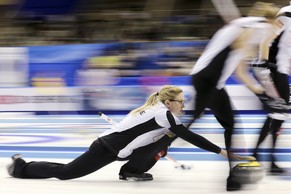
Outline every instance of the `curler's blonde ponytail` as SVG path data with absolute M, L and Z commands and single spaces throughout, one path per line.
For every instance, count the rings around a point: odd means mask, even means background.
M 130 114 L 138 113 L 143 111 L 148 108 L 154 106 L 159 102 L 165 103 L 164 102 L 167 100 L 174 100 L 176 96 L 183 92 L 184 91 L 180 88 L 176 86 L 170 85 L 166 85 L 162 87 L 162 89 L 158 92 L 156 92 L 150 95 L 145 103 L 141 106 L 131 111 Z

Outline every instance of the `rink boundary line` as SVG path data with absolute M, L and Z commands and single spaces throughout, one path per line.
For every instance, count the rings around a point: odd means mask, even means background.
M 87 150 L 88 150 L 89 146 L 88 147 L 80 146 L 72 146 L 74 147 L 68 146 L 28 146 L 18 145 L 20 146 L 12 145 L 0 145 L 0 152 L 5 151 L 43 151 L 48 152 L 52 151 L 57 152 L 83 152 Z M 199 148 L 191 147 L 170 147 L 168 152 L 177 153 L 198 153 L 196 152 L 203 153 L 209 153 L 209 152 Z M 287 147 L 283 148 L 278 148 L 276 149 L 276 153 L 290 153 L 291 155 L 291 148 Z M 236 152 L 244 153 L 254 150 L 251 148 L 234 148 L 235 153 Z M 268 153 L 272 150 L 269 148 L 261 148 L 260 147 L 259 152 Z
M 7 135 L 13 136 L 17 134 L 19 136 L 24 135 L 43 134 L 47 134 L 57 136 L 62 136 L 62 134 L 67 134 L 69 133 L 73 135 L 76 134 L 85 135 L 91 134 L 93 137 L 95 134 L 96 138 L 100 134 L 109 129 L 109 127 L 105 128 L 93 127 L 87 126 L 77 126 L 73 127 L 4 127 L 0 127 L 0 132 L 1 130 L 0 136 L 9 136 Z M 208 128 L 204 127 L 191 127 L 190 130 L 195 133 L 202 134 L 215 135 L 224 133 L 224 129 L 221 127 L 212 127 L 208 126 Z M 250 126 L 250 128 L 244 127 L 246 128 L 235 128 L 233 135 L 258 135 L 259 131 L 260 131 L 260 127 L 255 128 L 257 127 Z M 291 133 L 291 126 L 283 126 L 281 131 L 280 132 L 281 134 L 290 135 Z
M 16 151 L 1 151 L 0 153 L 0 157 L 4 158 L 9 158 L 14 154 L 19 153 L 22 155 L 24 159 L 27 158 L 40 158 L 47 159 L 51 158 L 60 159 L 73 159 L 81 155 L 84 152 L 37 152 L 27 151 L 27 152 L 15 150 Z M 169 154 L 177 160 L 194 161 L 226 161 L 226 159 L 217 154 L 211 153 L 209 152 L 205 153 L 197 152 L 187 153 L 183 153 L 169 152 Z M 276 154 L 276 158 L 281 162 L 291 162 L 291 155 L 290 153 L 288 154 Z M 267 154 L 260 154 L 261 158 L 260 161 L 265 162 L 269 162 L 270 160 L 269 154 L 265 153 Z M 247 153 L 242 153 L 245 154 Z
M 14 146 L 16 145 L 8 146 L 2 146 L 4 145 L 0 146 L 0 152 L 16 151 L 27 152 L 63 152 L 61 153 L 66 152 L 76 153 L 75 152 L 79 153 L 85 152 L 90 147 L 78 146 L 71 147 L 67 146 Z M 211 152 L 209 152 L 199 148 L 176 147 L 175 147 L 170 147 L 168 152 L 171 153 L 187 154 L 190 153 L 203 153 L 207 154 Z M 291 148 L 277 148 L 276 151 L 277 154 L 290 154 L 291 156 Z M 234 148 L 235 153 L 246 153 L 251 152 L 254 150 L 251 148 L 248 149 L 244 148 Z M 259 151 L 261 153 L 270 153 L 271 149 L 269 148 L 260 148 Z

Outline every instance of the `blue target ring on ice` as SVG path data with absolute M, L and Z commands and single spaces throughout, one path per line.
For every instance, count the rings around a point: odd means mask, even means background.
M 12 135 L 14 134 L 8 135 L 2 135 L 0 134 L 1 145 L 2 144 L 28 144 L 45 143 L 57 141 L 63 140 L 64 138 L 56 136 L 42 135 Z

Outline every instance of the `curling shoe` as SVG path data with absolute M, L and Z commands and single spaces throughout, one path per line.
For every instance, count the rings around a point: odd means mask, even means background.
M 127 180 L 142 181 L 149 181 L 153 180 L 153 176 L 151 174 L 147 173 L 142 173 L 140 174 L 136 173 L 124 172 L 120 174 L 119 175 L 119 179 L 122 180 Z
M 272 175 L 279 175 L 284 173 L 285 171 L 274 163 L 275 162 L 272 162 L 271 167 L 269 173 Z
M 16 172 L 15 171 L 15 166 L 17 161 L 18 163 L 18 160 L 22 160 L 22 156 L 20 154 L 16 154 L 11 157 L 12 159 L 12 163 L 9 165 L 7 167 L 8 174 L 13 177 L 18 177 Z
M 234 179 L 235 178 L 231 175 L 227 178 L 227 182 L 226 189 L 228 191 L 233 191 L 240 190 L 241 188 L 241 183 L 240 183 Z

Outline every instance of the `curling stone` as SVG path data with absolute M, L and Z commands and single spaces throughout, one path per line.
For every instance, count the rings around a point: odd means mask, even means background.
M 235 180 L 242 184 L 254 184 L 260 181 L 264 178 L 265 174 L 265 171 L 263 167 L 259 162 L 255 161 L 249 161 L 251 162 L 241 163 L 237 164 L 233 169 L 232 173 Z

